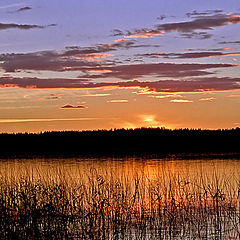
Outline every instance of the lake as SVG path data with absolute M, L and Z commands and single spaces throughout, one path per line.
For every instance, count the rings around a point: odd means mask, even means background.
M 182 177 L 189 177 L 194 178 L 202 175 L 210 177 L 214 175 L 225 176 L 237 178 L 240 176 L 240 162 L 237 158 L 233 159 L 206 159 L 202 158 L 196 159 L 183 158 L 179 159 L 177 157 L 161 158 L 146 158 L 148 157 L 141 158 L 137 157 L 111 158 L 105 157 L 107 158 L 66 158 L 62 159 L 58 158 L 47 159 L 43 158 L 27 159 L 2 159 L 0 162 L 0 174 L 3 176 L 14 178 L 25 176 L 31 176 L 35 179 L 50 177 L 52 178 L 56 177 L 56 179 L 62 176 L 69 178 L 78 179 L 89 174 L 93 170 L 102 175 L 112 174 L 112 175 L 117 177 L 124 176 L 135 176 L 136 174 L 153 179 L 158 177 L 162 174 L 166 176 L 173 175 L 178 175 Z
M 207 159 L 194 157 L 194 159 L 173 156 L 166 158 L 133 157 L 117 158 L 84 158 L 46 159 L 42 158 L 30 159 L 2 159 L 0 163 L 1 191 L 1 201 L 6 210 L 1 209 L 4 223 L 11 227 L 7 230 L 3 227 L 0 232 L 8 237 L 17 233 L 22 239 L 36 235 L 40 238 L 49 237 L 81 239 L 214 239 L 238 239 L 240 232 L 239 194 L 240 184 L 240 161 L 236 159 Z M 18 222 L 25 216 L 26 224 Z

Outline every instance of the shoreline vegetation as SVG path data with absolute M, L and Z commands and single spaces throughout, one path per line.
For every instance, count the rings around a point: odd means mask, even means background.
M 180 154 L 195 156 L 193 155 L 214 156 L 239 156 L 240 150 L 240 128 L 230 129 L 209 130 L 195 129 L 179 129 L 171 130 L 163 128 L 140 128 L 136 129 L 125 129 L 82 131 L 43 132 L 39 133 L 16 133 L 12 134 L 0 133 L 0 140 L 1 144 L 0 153 L 1 158 L 10 157 L 28 157 L 41 156 L 45 157 L 84 156 L 131 155 L 169 155 Z
M 92 169 L 85 179 L 77 179 L 67 180 L 63 174 L 54 179 L 47 178 L 43 179 L 37 179 L 27 176 L 17 179 L 0 177 L 0 231 L 1 239 L 91 239 L 98 240 L 123 239 L 234 239 L 239 239 L 240 233 L 240 206 L 239 202 L 240 188 L 239 176 L 229 176 L 214 174 L 210 177 L 203 174 L 192 179 L 188 176 L 165 174 L 150 178 L 140 173 L 133 176 L 122 176 L 118 178 L 110 173 L 103 175 Z

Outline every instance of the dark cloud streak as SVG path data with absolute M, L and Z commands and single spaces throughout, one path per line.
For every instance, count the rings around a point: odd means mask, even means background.
M 156 24 L 154 28 L 144 28 L 135 30 L 132 32 L 128 32 L 125 34 L 129 36 L 144 35 L 157 35 L 166 33 L 171 32 L 190 33 L 201 30 L 213 30 L 214 28 L 223 26 L 231 24 L 236 24 L 240 23 L 240 17 L 239 15 L 227 14 L 222 14 L 218 13 L 218 14 L 204 16 L 201 14 L 193 19 L 189 21 L 179 22 L 160 24 Z M 210 35 L 206 35 L 208 34 L 204 33 L 202 39 L 206 39 L 210 37 L 212 36 Z M 199 33 L 194 34 L 199 38 Z M 194 35 L 189 36 L 194 37 Z M 221 11 L 219 10 L 214 10 L 217 11 Z M 215 13 L 217 12 L 213 12 L 211 13 Z
M 188 33 L 184 32 L 186 33 L 181 33 L 181 37 L 190 39 L 194 39 L 193 38 L 202 40 L 211 38 L 212 36 L 213 35 L 206 32 L 190 32 Z
M 138 80 L 122 82 L 111 83 L 107 82 L 93 83 L 85 83 L 79 80 L 78 82 L 72 79 L 66 79 L 62 82 L 66 84 L 55 85 L 51 83 L 51 79 L 20 78 L 10 78 L 2 77 L 0 80 L 0 87 L 5 88 L 9 87 L 30 88 L 34 89 L 35 88 L 47 89 L 48 88 L 69 88 L 86 89 L 105 88 L 109 87 L 126 88 L 137 88 L 146 89 L 146 91 L 167 92 L 196 92 L 217 91 L 236 90 L 240 89 L 239 81 L 240 83 L 240 78 L 232 78 L 224 77 L 220 78 L 216 77 L 206 78 L 194 78 L 186 80 L 173 80 L 147 81 L 138 81 Z
M 27 11 L 33 9 L 31 7 L 25 6 L 27 7 L 23 7 L 17 10 L 16 12 L 20 12 Z
M 215 14 L 223 13 L 223 10 L 208 10 L 201 12 L 199 12 L 196 10 L 193 11 L 185 14 L 187 15 L 185 16 L 191 17 L 195 17 L 204 16 L 208 15 Z
M 78 105 L 76 106 L 68 104 L 63 106 L 62 105 L 61 109 L 86 109 L 87 107 L 83 105 Z
M 23 24 L 7 23 L 0 23 L 0 30 L 15 29 L 26 30 L 39 28 L 37 29 L 43 29 L 49 27 L 56 26 L 56 24 L 52 24 L 44 26 L 38 25 Z
M 240 41 L 221 41 L 223 42 L 219 42 L 219 44 L 240 44 Z
M 184 63 L 176 64 L 178 63 L 151 63 L 149 64 L 139 64 L 123 65 L 104 67 L 100 68 L 96 68 L 96 70 L 107 70 L 109 71 L 101 74 L 93 75 L 86 74 L 86 77 L 90 79 L 90 78 L 94 79 L 99 78 L 117 78 L 127 80 L 139 78 L 147 76 L 162 77 L 178 77 L 199 76 L 213 74 L 205 70 L 223 68 L 235 67 L 237 65 L 227 64 L 204 64 L 194 63 L 190 64 Z M 88 69 L 84 70 L 87 74 Z
M 233 56 L 240 55 L 240 52 L 231 53 L 215 52 L 211 52 L 207 51 L 205 52 L 196 52 L 178 53 L 158 53 L 140 54 L 136 56 L 139 56 L 153 58 L 164 57 L 162 58 L 171 59 L 186 59 L 201 58 L 212 57 L 216 57 Z
M 191 21 L 181 22 L 174 23 L 162 24 L 156 26 L 156 30 L 158 31 L 173 32 L 171 31 L 186 32 L 190 32 L 196 30 L 210 30 L 214 28 L 214 27 L 218 27 L 223 26 L 229 24 L 235 24 L 240 22 L 240 16 L 236 15 L 216 14 L 217 15 L 201 17 L 195 19 Z

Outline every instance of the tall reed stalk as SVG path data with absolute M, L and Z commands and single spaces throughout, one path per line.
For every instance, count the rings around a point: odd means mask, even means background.
M 240 239 L 240 212 L 239 206 L 240 182 L 236 178 L 234 182 L 227 177 L 214 175 L 210 178 L 202 175 L 193 179 L 179 175 L 160 175 L 153 179 L 143 174 L 132 176 L 115 177 L 110 173 L 106 175 L 101 175 L 94 170 L 89 172 L 87 178 L 69 182 L 69 178 L 65 178 L 63 173 L 58 179 L 34 179 L 34 177 L 23 177 L 16 179 L 6 179 L 2 176 L 0 180 L 0 233 L 1 239 L 94 239 L 98 240 L 105 239 Z

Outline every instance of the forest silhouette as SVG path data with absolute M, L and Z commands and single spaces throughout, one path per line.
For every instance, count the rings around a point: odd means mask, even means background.
M 85 155 L 134 154 L 160 154 L 191 153 L 240 153 L 240 128 L 230 129 L 209 130 L 195 129 L 177 129 L 173 130 L 162 128 L 140 128 L 136 129 L 117 129 L 105 130 L 83 131 L 68 131 L 32 133 L 15 133 L 11 134 L 5 133 L 0 134 L 0 140 L 1 144 L 0 153 L 0 157 L 39 156 L 58 156 Z

